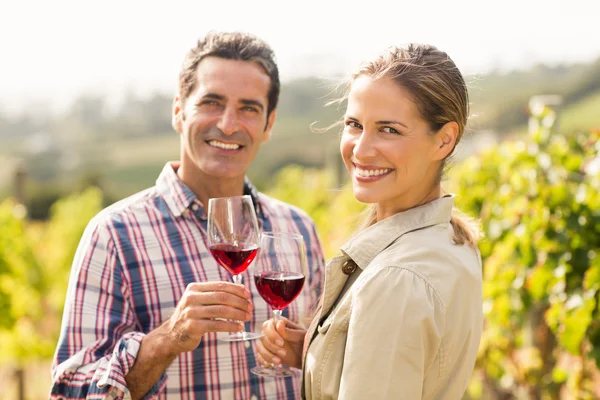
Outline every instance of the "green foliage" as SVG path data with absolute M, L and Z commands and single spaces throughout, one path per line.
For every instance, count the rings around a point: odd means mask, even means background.
M 52 206 L 50 219 L 46 224 L 26 221 L 26 208 L 9 199 L 0 204 L 0 349 L 0 363 L 23 363 L 31 359 L 46 359 L 52 356 L 58 337 L 60 322 L 71 264 L 78 242 L 88 221 L 100 210 L 102 199 L 100 191 L 95 188 L 91 188 L 80 194 L 75 194 L 60 200 Z
M 97 188 L 91 187 L 83 192 L 64 197 L 51 206 L 51 216 L 35 249 L 40 263 L 43 267 L 43 277 L 48 284 L 47 299 L 53 308 L 61 313 L 68 283 L 69 275 L 74 255 L 84 230 L 91 218 L 100 211 L 103 205 L 102 192 Z
M 66 191 L 58 186 L 56 185 L 36 185 L 32 189 L 30 184 L 29 197 L 27 202 L 28 218 L 35 220 L 45 220 L 49 218 L 51 206 L 62 197 L 66 195 Z
M 458 206 L 466 213 L 480 217 L 486 237 L 480 246 L 484 263 L 484 306 L 486 323 L 478 365 L 490 386 L 498 392 L 507 392 L 514 396 L 522 389 L 535 398 L 556 398 L 560 387 L 566 384 L 577 398 L 590 398 L 590 377 L 583 373 L 566 375 L 557 367 L 564 358 L 575 357 L 582 371 L 589 366 L 586 357 L 591 357 L 600 366 L 600 314 L 598 304 L 600 289 L 600 176 L 600 131 L 582 133 L 566 136 L 554 132 L 552 126 L 555 116 L 547 107 L 539 111 L 529 139 L 506 143 L 468 159 L 454 169 L 450 181 L 454 183 Z M 505 382 L 513 382 L 508 389 Z
M 6 200 L 0 206 L 0 308 L 1 312 L 0 317 L 0 362 L 12 361 L 20 362 L 37 355 L 44 357 L 49 357 L 49 344 L 40 333 L 37 325 L 46 315 L 43 299 L 43 293 L 47 290 L 46 283 L 42 278 L 43 270 L 33 250 L 33 242 L 29 234 L 27 225 L 25 221 L 26 209 L 22 206 L 10 200 Z
M 0 204 L 0 310 L 4 310 L 0 316 L 0 329 L 6 329 L 14 326 L 19 319 L 29 316 L 39 316 L 39 310 L 35 306 L 39 292 L 43 286 L 40 278 L 41 268 L 34 256 L 31 244 L 26 234 L 26 226 L 25 222 L 26 210 L 23 206 L 18 204 L 11 200 L 7 200 Z
M 293 165 L 284 169 L 277 174 L 273 188 L 266 193 L 288 203 L 299 207 L 308 213 L 315 221 L 324 249 L 325 254 L 327 258 L 333 257 L 339 253 L 339 248 L 361 221 L 360 217 L 366 206 L 356 201 L 350 189 L 332 189 L 334 178 L 332 173 L 326 170 L 306 169 Z

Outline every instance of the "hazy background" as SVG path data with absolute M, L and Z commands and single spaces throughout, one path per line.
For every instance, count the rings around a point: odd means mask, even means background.
M 125 1 L 109 0 L 101 2 L 59 0 L 51 2 L 23 0 L 13 2 L 3 1 L 0 10 L 0 45 L 2 56 L 0 101 L 4 110 L 12 112 L 31 111 L 32 104 L 43 109 L 38 111 L 62 111 L 81 93 L 108 94 L 112 103 L 121 100 L 126 89 L 145 95 L 156 91 L 173 92 L 182 56 L 199 36 L 211 29 L 250 31 L 266 39 L 277 52 L 283 81 L 304 76 L 328 76 L 349 71 L 359 61 L 390 45 L 414 41 L 431 43 L 447 51 L 466 74 L 530 67 L 541 62 L 550 65 L 592 61 L 600 55 L 600 36 L 597 30 L 600 2 L 591 0 L 534 0 L 530 1 L 508 0 L 500 2 L 467 0 L 395 2 L 389 1 L 321 1 L 283 2 L 259 0 L 210 2 L 193 1 L 152 2 L 133 0 Z
M 334 132 L 315 135 L 308 126 L 316 120 L 321 128 L 338 119 L 342 111 L 323 107 L 330 92 L 329 84 L 338 82 L 362 61 L 391 45 L 419 42 L 431 43 L 448 52 L 468 79 L 473 105 L 472 144 L 465 140 L 464 153 L 512 133 L 524 131 L 527 119 L 527 102 L 533 94 L 556 93 L 565 96 L 566 122 L 572 128 L 593 126 L 598 117 L 593 111 L 600 103 L 600 37 L 597 26 L 600 2 L 590 0 L 502 1 L 424 1 L 407 3 L 380 1 L 327 1 L 281 2 L 260 0 L 249 2 L 234 1 L 222 2 L 176 1 L 159 3 L 108 0 L 103 2 L 61 1 L 49 2 L 27 0 L 16 2 L 3 2 L 0 10 L 0 196 L 8 196 L 15 169 L 21 165 L 28 178 L 28 196 L 34 207 L 29 214 L 43 217 L 48 204 L 78 184 L 101 183 L 111 199 L 121 198 L 153 183 L 164 162 L 178 157 L 178 138 L 170 126 L 170 105 L 184 53 L 208 30 L 245 30 L 261 36 L 274 47 L 279 62 L 283 84 L 279 115 L 272 141 L 266 145 L 248 174 L 262 190 L 273 171 L 289 163 L 319 167 L 337 164 L 337 138 Z
M 568 104 L 593 98 L 595 74 L 600 56 L 600 37 L 597 26 L 600 2 L 589 0 L 504 1 L 494 2 L 469 0 L 404 2 L 370 1 L 325 1 L 281 2 L 260 0 L 216 2 L 180 1 L 156 3 L 140 1 L 60 1 L 49 2 L 25 0 L 17 2 L 3 2 L 0 11 L 0 194 L 5 193 L 16 164 L 27 163 L 28 177 L 57 191 L 64 176 L 71 184 L 81 176 L 99 175 L 118 198 L 151 184 L 163 163 L 178 156 L 177 136 L 169 127 L 171 98 L 177 89 L 177 77 L 183 56 L 199 37 L 212 29 L 249 31 L 266 39 L 276 51 L 283 83 L 282 98 L 273 142 L 266 146 L 250 174 L 262 188 L 272 169 L 293 161 L 306 165 L 322 165 L 337 153 L 335 133 L 317 136 L 306 128 L 317 120 L 324 126 L 338 118 L 340 111 L 323 108 L 329 90 L 326 84 L 337 82 L 361 62 L 391 45 L 420 42 L 433 44 L 448 52 L 468 79 L 473 105 L 472 131 L 497 135 L 522 129 L 527 118 L 526 105 L 530 95 L 549 92 L 567 95 Z
M 472 107 L 469 133 L 459 148 L 457 162 L 486 148 L 527 137 L 530 97 L 542 94 L 559 95 L 558 118 L 554 128 L 570 134 L 600 128 L 600 0 L 415 1 L 409 2 L 372 0 L 358 1 L 174 1 L 155 3 L 144 1 L 0 1 L 0 222 L 14 215 L 29 216 L 22 231 L 18 222 L 4 233 L 0 225 L 0 279 L 14 279 L 30 290 L 36 306 L 20 306 L 21 314 L 8 315 L 24 295 L 12 284 L 0 285 L 0 308 L 0 325 L 0 398 L 17 399 L 18 382 L 27 382 L 27 399 L 45 398 L 49 388 L 49 359 L 57 338 L 62 303 L 72 255 L 83 226 L 96 209 L 152 185 L 166 161 L 179 158 L 178 136 L 170 127 L 171 104 L 183 55 L 208 30 L 239 30 L 252 32 L 269 42 L 277 54 L 282 80 L 282 92 L 272 139 L 263 146 L 248 175 L 260 189 L 305 207 L 317 221 L 329 253 L 336 250 L 335 242 L 349 234 L 335 223 L 357 212 L 349 194 L 327 197 L 345 184 L 345 175 L 340 167 L 337 130 L 318 134 L 309 128 L 312 123 L 321 128 L 339 119 L 343 110 L 323 106 L 331 96 L 331 87 L 352 71 L 360 61 L 372 57 L 388 46 L 417 42 L 433 44 L 450 55 L 464 74 L 469 85 Z M 25 237 L 33 255 L 18 267 L 10 267 L 9 240 L 20 236 Z M 92 185 L 102 188 L 102 197 L 90 192 L 85 198 L 65 201 L 49 221 L 51 204 Z M 503 373 L 478 372 L 475 381 L 512 386 Z M 523 386 L 539 387 L 547 381 L 522 374 Z M 13 210 L 8 198 L 15 197 L 27 207 L 27 214 Z M 494 350 L 508 359 L 523 349 L 515 344 L 511 350 Z M 508 313 L 528 312 L 529 308 L 518 305 Z M 480 182 L 477 191 L 485 197 L 488 186 Z M 298 165 L 276 180 L 277 173 L 292 165 Z M 498 330 L 491 344 L 503 337 Z M 498 168 L 490 167 L 490 181 Z M 539 376 L 547 377 L 551 370 L 543 370 Z M 516 161 L 515 177 L 522 166 Z M 38 332 L 41 336 L 27 335 L 22 332 Z M 485 161 L 474 172 L 484 171 Z M 20 346 L 17 353 L 7 351 Z

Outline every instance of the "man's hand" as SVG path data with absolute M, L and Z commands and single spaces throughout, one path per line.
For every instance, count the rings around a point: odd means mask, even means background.
M 248 321 L 251 317 L 253 306 L 250 300 L 251 294 L 245 286 L 228 282 L 204 282 L 190 284 L 186 289 L 173 314 L 164 326 L 167 331 L 172 347 L 172 351 L 177 354 L 193 350 L 197 348 L 204 334 L 208 332 L 237 332 L 243 330 L 243 323 L 238 321 Z
M 204 334 L 208 332 L 236 332 L 243 329 L 243 323 L 234 321 L 249 321 L 253 307 L 250 301 L 250 292 L 243 285 L 226 282 L 205 282 L 188 285 L 172 316 L 157 328 L 147 334 L 143 339 L 135 363 L 125 378 L 131 394 L 132 399 L 141 399 L 157 381 L 169 365 L 180 353 L 191 351 L 197 348 Z

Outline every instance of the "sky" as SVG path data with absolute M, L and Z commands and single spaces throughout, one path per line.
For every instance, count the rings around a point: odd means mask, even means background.
M 158 91 L 170 93 L 175 91 L 178 72 L 185 53 L 208 30 L 238 30 L 251 32 L 265 39 L 275 49 L 283 81 L 310 74 L 325 77 L 351 71 L 360 61 L 373 56 L 389 46 L 413 42 L 430 43 L 447 52 L 465 74 L 482 74 L 493 68 L 507 70 L 526 67 L 542 62 L 547 64 L 589 62 L 600 57 L 600 0 L 505 0 L 501 1 L 473 0 L 380 0 L 344 1 L 312 0 L 292 1 L 260 0 L 241 1 L 235 0 L 171 0 L 167 1 L 115 0 L 92 1 L 80 0 L 0 0 L 0 111 L 20 113 L 50 103 L 53 110 L 65 109 L 79 94 L 98 93 L 117 98 L 127 91 L 148 95 Z

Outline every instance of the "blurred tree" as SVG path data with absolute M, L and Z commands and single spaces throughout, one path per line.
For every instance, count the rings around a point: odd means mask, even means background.
M 45 224 L 33 223 L 27 220 L 27 211 L 25 207 L 9 199 L 0 203 L 0 350 L 0 364 L 10 364 L 17 370 L 16 376 L 21 380 L 18 386 L 23 389 L 23 368 L 29 361 L 50 359 L 54 352 L 59 333 L 61 317 L 71 264 L 78 243 L 89 220 L 100 210 L 102 198 L 99 189 L 91 188 L 80 194 L 74 194 L 58 201 L 52 207 L 50 220 Z M 19 398 L 23 398 L 22 391 Z
M 457 203 L 464 211 L 481 217 L 486 238 L 480 246 L 484 262 L 484 307 L 486 323 L 477 366 L 487 388 L 497 398 L 557 399 L 562 393 L 569 393 L 567 398 L 592 399 L 600 395 L 594 384 L 600 362 L 600 314 L 598 304 L 600 289 L 600 170 L 600 131 L 562 135 L 551 130 L 556 117 L 550 108 L 542 107 L 536 111 L 536 121 L 528 139 L 506 143 L 468 159 L 452 171 L 453 192 L 458 193 Z

